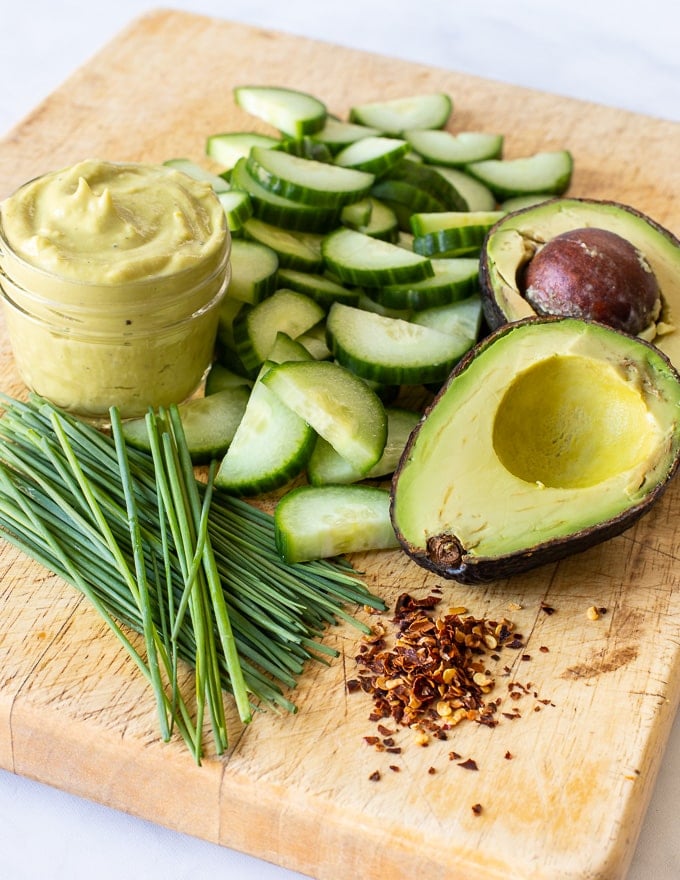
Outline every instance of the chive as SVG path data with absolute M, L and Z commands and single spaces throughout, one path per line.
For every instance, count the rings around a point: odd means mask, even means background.
M 164 709 L 164 695 L 156 646 L 157 639 L 150 602 L 143 548 L 141 537 L 137 504 L 134 495 L 125 444 L 122 437 L 122 427 L 120 417 L 116 409 L 111 410 L 111 422 L 124 494 L 126 501 L 136 577 L 138 603 L 141 616 L 150 674 L 157 697 L 157 705 L 162 735 L 165 741 L 169 740 L 170 732 L 167 715 Z M 119 550 L 117 555 L 122 556 Z
M 118 413 L 111 412 L 111 436 L 33 396 L 23 403 L 0 394 L 4 411 L 0 421 L 0 535 L 71 584 L 88 598 L 127 649 L 155 692 L 163 739 L 176 727 L 200 763 L 204 712 L 208 711 L 217 753 L 228 745 L 222 693 L 231 692 L 243 723 L 251 719 L 254 698 L 265 708 L 296 712 L 295 704 L 284 695 L 284 688 L 294 688 L 307 661 L 326 662 L 338 652 L 322 643 L 324 629 L 343 619 L 365 632 L 368 628 L 345 609 L 351 604 L 385 608 L 347 561 L 341 559 L 288 565 L 281 561 L 275 548 L 273 517 L 248 502 L 213 491 L 214 463 L 209 470 L 206 483 L 195 478 L 176 407 L 147 414 L 151 454 L 124 445 Z M 177 680 L 180 661 L 194 667 L 193 720 Z M 120 626 L 137 631 L 144 637 L 145 659 L 136 651 Z

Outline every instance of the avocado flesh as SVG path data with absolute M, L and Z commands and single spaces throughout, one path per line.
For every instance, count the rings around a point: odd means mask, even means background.
M 392 521 L 403 548 L 418 562 L 444 576 L 471 583 L 499 578 L 568 555 L 624 530 L 656 499 L 677 467 L 680 445 L 680 381 L 675 370 L 653 346 L 600 325 L 575 319 L 536 318 L 506 325 L 477 346 L 455 370 L 411 436 L 392 486 Z
M 680 243 L 673 235 L 650 218 L 630 207 L 618 203 L 583 199 L 556 199 L 507 215 L 489 232 L 483 250 L 480 273 L 484 296 L 485 316 L 492 329 L 507 321 L 516 321 L 537 314 L 522 295 L 518 283 L 521 268 L 531 259 L 539 246 L 563 232 L 584 227 L 602 228 L 618 234 L 632 243 L 645 257 L 658 282 L 663 302 L 660 318 L 640 335 L 664 351 L 676 368 L 680 368 Z

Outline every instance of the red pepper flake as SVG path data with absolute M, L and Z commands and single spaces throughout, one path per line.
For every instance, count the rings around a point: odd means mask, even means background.
M 549 653 L 549 648 L 546 646 L 540 646 L 539 651 L 543 653 Z
M 458 760 L 461 756 L 460 754 L 455 751 L 451 751 L 449 754 L 449 759 L 453 761 L 454 760 Z
M 401 769 L 398 765 L 389 765 L 389 769 L 394 772 L 400 772 L 400 768 Z
M 521 717 L 521 714 L 518 709 L 514 709 L 513 712 L 502 712 L 503 717 L 509 720 L 514 720 Z
M 376 736 L 364 736 L 363 738 L 365 742 L 369 745 L 377 745 L 379 742 L 379 738 Z
M 552 615 L 557 610 L 553 607 L 542 601 L 540 607 L 542 611 L 548 615 Z
M 380 780 L 381 779 L 381 775 L 379 771 L 375 770 L 374 772 L 370 774 L 369 779 L 371 781 L 375 782 Z
M 479 769 L 477 764 L 475 760 L 470 758 L 462 762 L 459 762 L 458 765 L 464 769 L 477 771 Z
M 507 751 L 506 751 L 504 756 L 506 760 L 510 760 L 514 758 L 514 756 L 509 750 Z
M 436 768 L 432 766 L 428 768 L 428 773 L 429 775 L 433 775 L 436 774 Z
M 521 656 L 521 660 L 524 661 L 530 661 L 531 659 L 531 655 L 529 654 L 524 654 Z
M 479 815 L 483 812 L 483 808 L 481 804 L 479 803 L 475 803 L 471 808 L 473 813 L 478 816 Z
M 361 685 L 357 679 L 351 679 L 346 682 L 346 688 L 348 693 L 355 693 L 361 689 Z
M 496 683 L 483 658 L 492 652 L 495 658 L 504 647 L 522 648 L 525 643 L 508 619 L 475 618 L 463 608 L 452 608 L 437 618 L 431 613 L 441 601 L 440 591 L 419 599 L 405 593 L 398 596 L 393 621 L 397 632 L 388 646 L 384 625 L 376 626 L 355 658 L 361 669 L 358 676 L 361 690 L 373 697 L 373 708 L 369 719 L 383 725 L 388 717 L 401 726 L 419 729 L 423 736 L 417 741 L 424 746 L 429 735 L 445 741 L 447 731 L 466 719 L 492 727 L 496 725 L 498 704 L 486 698 Z

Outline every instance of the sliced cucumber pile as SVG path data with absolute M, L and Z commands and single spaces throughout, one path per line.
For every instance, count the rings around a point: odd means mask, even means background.
M 573 162 L 567 149 L 504 158 L 504 137 L 499 132 L 456 130 L 451 96 L 439 93 L 403 96 L 350 106 L 344 118 L 330 111 L 320 97 L 282 86 L 245 85 L 234 88 L 234 102 L 250 118 L 241 131 L 209 133 L 204 146 L 211 168 L 183 157 L 166 163 L 212 185 L 223 205 L 232 237 L 232 279 L 221 308 L 214 363 L 205 382 L 205 398 L 187 408 L 187 430 L 197 459 L 222 458 L 215 480 L 216 488 L 245 497 L 277 492 L 276 525 L 281 556 L 291 562 L 396 545 L 389 517 L 387 488 L 371 483 L 389 480 L 431 394 L 484 332 L 478 277 L 479 256 L 487 230 L 514 205 L 562 194 L 569 187 Z M 224 413 L 230 398 L 240 401 L 238 415 Z

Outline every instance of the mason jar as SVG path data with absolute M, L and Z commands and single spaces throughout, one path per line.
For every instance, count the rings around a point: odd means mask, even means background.
M 18 373 L 29 389 L 62 408 L 86 418 L 104 419 L 113 405 L 124 418 L 142 416 L 149 408 L 179 403 L 195 392 L 212 361 L 220 305 L 230 280 L 230 238 L 223 208 L 210 185 L 167 166 L 86 161 L 28 182 L 0 204 L 0 290 L 8 333 Z

